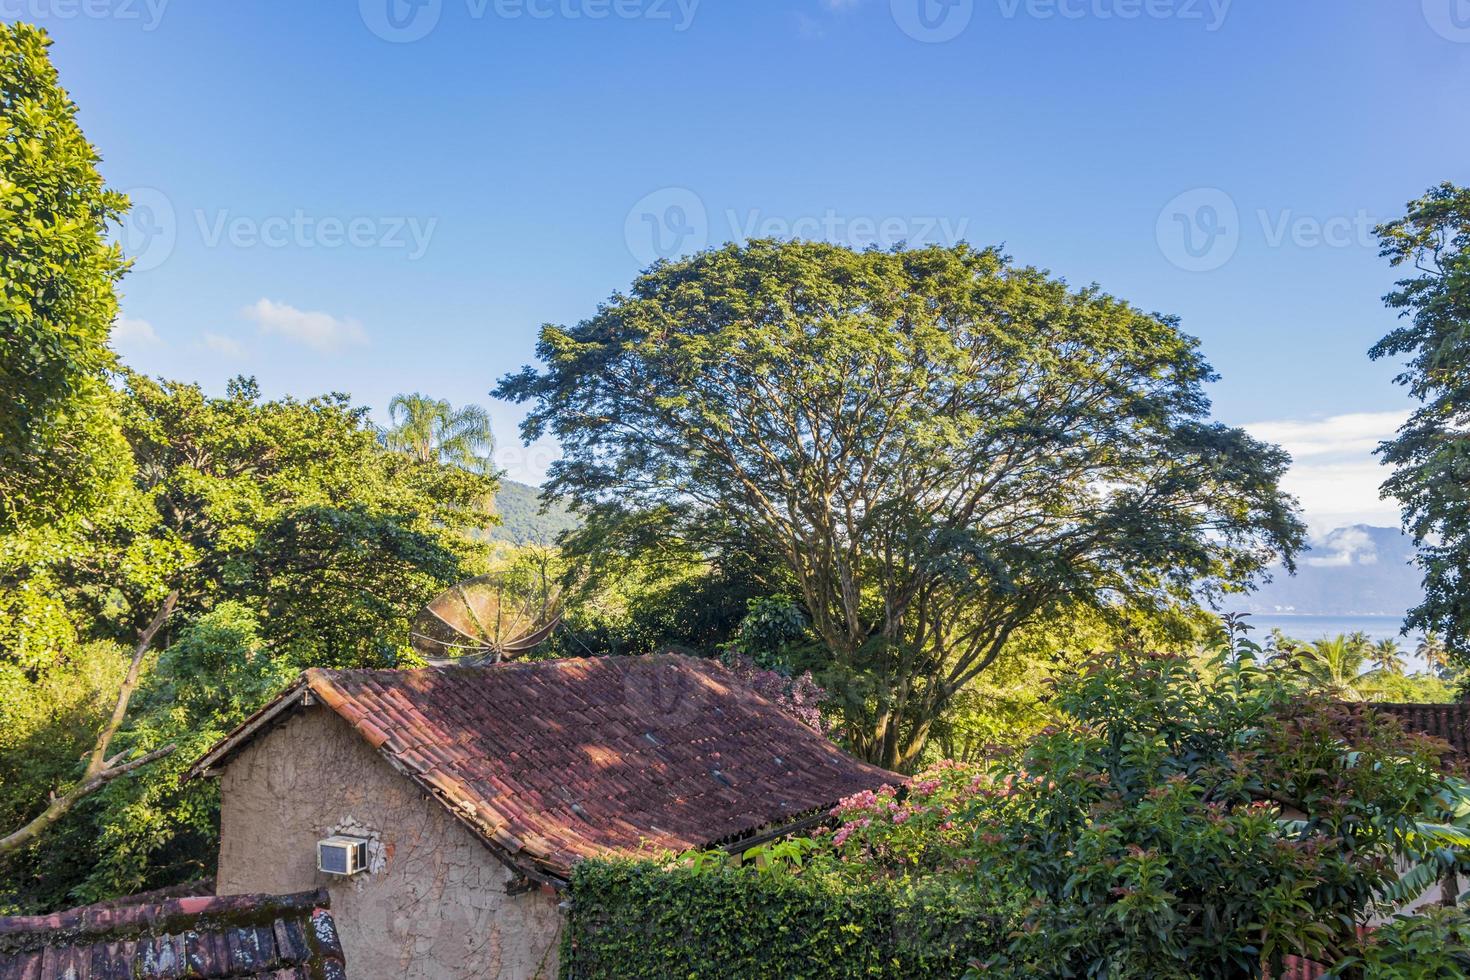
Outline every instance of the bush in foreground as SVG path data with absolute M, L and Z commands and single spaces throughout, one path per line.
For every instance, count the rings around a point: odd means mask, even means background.
M 1468 840 L 1449 818 L 1466 807 L 1439 765 L 1443 745 L 1404 734 L 1393 720 L 1317 698 L 1297 697 L 1278 666 L 1263 665 L 1248 646 L 1207 662 L 1126 652 L 1085 658 L 1054 693 L 1058 720 L 1014 758 L 986 767 L 943 764 L 904 783 L 851 797 L 832 811 L 836 824 L 812 840 L 789 841 L 750 853 L 738 868 L 722 855 L 698 855 L 656 864 L 586 866 L 572 885 L 574 907 L 567 942 L 569 976 L 784 976 L 1189 977 L 1211 978 L 1279 976 L 1288 955 L 1342 965 L 1348 976 L 1364 962 L 1382 965 L 1427 941 L 1424 922 L 1396 925 L 1364 947 L 1358 926 L 1435 875 L 1400 878 L 1400 866 L 1431 866 Z

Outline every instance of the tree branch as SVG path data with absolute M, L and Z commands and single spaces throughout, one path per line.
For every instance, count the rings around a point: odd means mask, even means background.
M 84 778 L 94 776 L 106 770 L 106 754 L 112 740 L 123 723 L 131 697 L 138 683 L 141 664 L 155 637 L 175 608 L 180 594 L 177 589 L 168 594 L 159 610 L 141 634 L 113 710 L 110 720 L 99 735 L 91 754 Z
M 54 799 L 44 812 L 16 831 L 0 840 L 0 856 L 4 856 L 25 846 L 69 811 L 76 803 L 99 790 L 114 779 L 150 764 L 171 754 L 176 750 L 176 745 L 170 744 L 124 764 L 105 769 L 83 780 L 65 794 Z
M 80 781 L 64 794 L 53 799 L 44 811 L 19 829 L 0 839 L 0 857 L 24 847 L 68 812 L 81 800 L 91 795 L 113 780 L 148 765 L 173 753 L 177 746 L 169 744 L 128 762 L 121 762 L 122 754 L 108 759 L 107 752 L 125 718 L 130 700 L 138 684 L 141 665 L 157 634 L 173 611 L 180 594 L 175 590 L 169 594 L 156 614 L 140 635 L 109 721 L 99 733 Z

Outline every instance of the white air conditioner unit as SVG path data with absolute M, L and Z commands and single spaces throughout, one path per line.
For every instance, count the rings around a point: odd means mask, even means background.
M 343 836 L 335 836 L 317 841 L 318 870 L 333 875 L 350 876 L 368 869 L 367 839 Z

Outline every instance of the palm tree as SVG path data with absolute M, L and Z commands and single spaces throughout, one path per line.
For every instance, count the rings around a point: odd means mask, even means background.
M 1340 700 L 1349 701 L 1362 701 L 1364 696 L 1355 686 L 1366 662 L 1368 646 L 1363 643 L 1355 642 L 1353 637 L 1340 635 L 1334 638 L 1314 641 L 1302 654 L 1302 668 L 1311 686 Z
M 1396 640 L 1390 638 L 1386 638 L 1373 645 L 1371 649 L 1371 655 L 1373 666 L 1380 671 L 1387 674 L 1402 674 L 1404 666 L 1399 646 Z
M 424 462 L 436 462 L 478 472 L 490 472 L 493 468 L 490 457 L 495 444 L 489 416 L 484 408 L 473 404 L 455 408 L 448 402 L 415 393 L 396 395 L 389 404 L 389 415 L 392 425 L 383 434 L 383 441 L 389 449 L 404 453 Z
M 1416 654 L 1425 661 L 1431 673 L 1443 679 L 1449 675 L 1450 661 L 1448 653 L 1442 640 L 1436 632 L 1428 631 L 1417 645 Z

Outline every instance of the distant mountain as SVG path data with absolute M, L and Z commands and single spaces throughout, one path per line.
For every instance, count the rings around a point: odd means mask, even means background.
M 515 544 L 531 544 L 552 545 L 562 531 L 576 527 L 579 522 L 562 503 L 554 503 L 543 515 L 539 488 L 502 478 L 495 502 L 495 509 L 502 523 L 492 529 L 490 538 Z
M 1421 573 L 1412 563 L 1415 553 L 1411 539 L 1395 528 L 1355 525 L 1336 529 L 1311 541 L 1311 549 L 1299 556 L 1297 575 L 1289 576 L 1279 567 L 1272 572 L 1275 580 L 1241 602 L 1246 611 L 1264 615 L 1285 613 L 1324 616 L 1402 615 L 1422 601 Z

